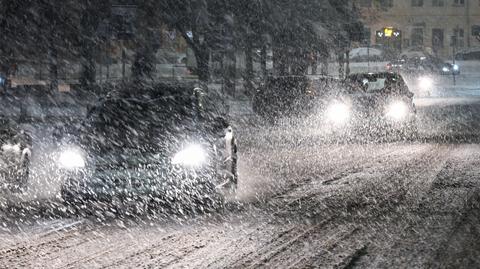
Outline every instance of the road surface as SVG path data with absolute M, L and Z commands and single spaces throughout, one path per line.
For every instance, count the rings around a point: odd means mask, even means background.
M 228 206 L 218 212 L 200 215 L 164 214 L 150 214 L 99 221 L 92 217 L 86 218 L 70 216 L 54 205 L 56 201 L 30 202 L 21 207 L 3 207 L 0 216 L 0 268 L 400 268 L 475 268 L 480 266 L 480 114 L 480 102 L 476 100 L 418 100 L 421 126 L 420 139 L 414 141 L 366 142 L 335 143 L 322 140 L 311 131 L 285 126 L 245 128 L 241 141 L 241 183 L 236 197 L 231 197 Z

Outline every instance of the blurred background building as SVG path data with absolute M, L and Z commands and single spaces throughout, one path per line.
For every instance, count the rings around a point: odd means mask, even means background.
M 356 4 L 360 9 L 371 45 L 381 45 L 403 51 L 419 49 L 434 53 L 443 58 L 451 58 L 454 53 L 480 48 L 480 1 L 476 0 L 357 0 Z

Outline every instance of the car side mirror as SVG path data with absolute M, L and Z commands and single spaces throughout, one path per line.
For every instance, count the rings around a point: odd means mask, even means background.
M 225 118 L 221 117 L 217 117 L 213 119 L 213 131 L 217 134 L 221 135 L 225 135 L 225 133 L 226 129 L 230 127 L 230 125 L 228 121 Z
M 226 119 L 222 117 L 216 117 L 215 120 L 215 125 L 219 126 L 220 128 L 225 129 L 229 127 L 230 125 Z

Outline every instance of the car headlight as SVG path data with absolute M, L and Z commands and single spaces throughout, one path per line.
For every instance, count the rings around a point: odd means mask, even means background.
M 387 107 L 386 112 L 386 116 L 391 119 L 397 120 L 398 121 L 403 120 L 408 116 L 409 112 L 409 108 L 407 104 L 405 102 L 401 101 L 397 101 L 392 103 Z
M 69 169 L 70 170 L 77 169 L 81 169 L 85 167 L 85 159 L 83 154 L 76 150 L 70 149 L 62 152 L 59 157 L 58 162 L 61 168 Z
M 431 89 L 433 85 L 433 82 L 432 78 L 428 77 L 420 77 L 419 80 L 419 84 L 420 88 L 425 89 Z
M 453 64 L 453 69 L 454 71 L 458 71 L 459 69 L 459 67 L 456 63 L 454 66 Z
M 206 163 L 207 159 L 207 154 L 203 148 L 199 145 L 192 145 L 174 155 L 172 162 L 175 165 L 181 165 L 189 167 L 197 167 L 202 165 Z
M 444 72 L 448 72 L 451 70 L 447 67 L 443 67 L 442 70 Z
M 329 105 L 326 111 L 326 116 L 328 121 L 332 123 L 339 124 L 343 124 L 347 122 L 350 118 L 351 114 L 350 106 L 342 102 L 336 101 L 333 102 L 333 103 Z

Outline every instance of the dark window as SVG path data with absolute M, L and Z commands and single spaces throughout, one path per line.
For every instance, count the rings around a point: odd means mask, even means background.
M 434 49 L 439 49 L 444 47 L 444 30 L 442 29 L 432 29 L 432 45 Z
M 423 0 L 412 0 L 411 4 L 413 8 L 414 7 L 423 7 Z
M 415 28 L 412 30 L 411 41 L 411 45 L 414 46 L 423 46 L 423 28 Z
M 480 36 L 480 25 L 473 25 L 472 28 L 472 36 Z
M 463 47 L 464 45 L 464 29 L 458 28 L 459 29 L 454 29 L 453 35 L 452 37 L 452 41 L 453 45 L 459 47 Z
M 463 6 L 465 4 L 465 0 L 454 0 L 454 5 L 462 5 Z
M 432 6 L 437 7 L 443 7 L 444 5 L 444 0 L 432 0 Z

